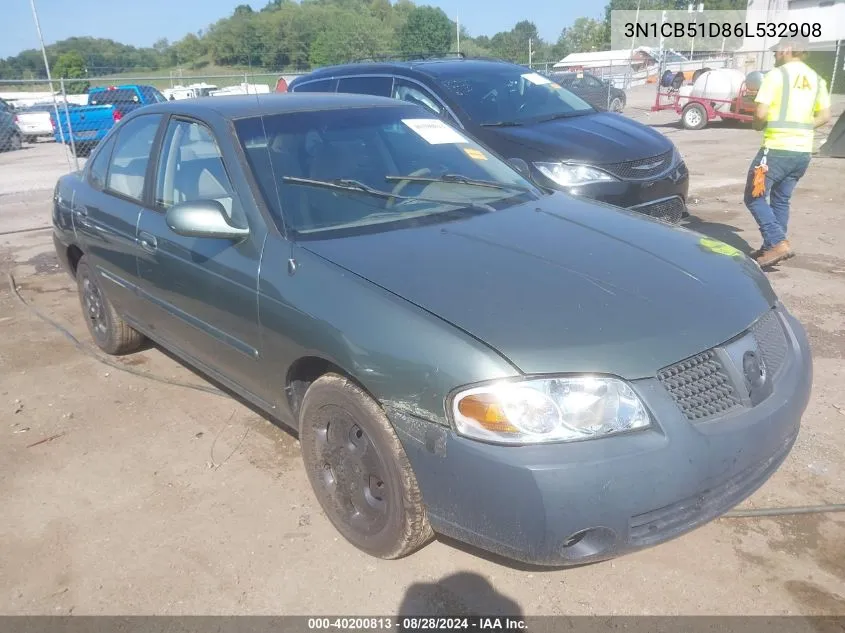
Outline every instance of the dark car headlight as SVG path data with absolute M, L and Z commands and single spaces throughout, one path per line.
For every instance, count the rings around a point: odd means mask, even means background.
M 615 182 L 619 180 L 601 169 L 589 165 L 560 162 L 535 162 L 534 165 L 540 173 L 560 186 L 569 187 L 579 186 L 601 182 Z
M 451 403 L 451 414 L 458 433 L 469 438 L 501 444 L 540 444 L 556 442 L 568 442 L 609 436 L 649 428 L 651 424 L 650 416 L 642 400 L 625 381 L 612 377 L 583 375 L 585 376 L 539 378 L 517 381 L 505 381 L 465 389 L 456 394 Z

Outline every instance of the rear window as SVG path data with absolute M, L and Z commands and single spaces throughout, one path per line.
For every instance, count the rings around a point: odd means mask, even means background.
M 331 79 L 326 80 L 310 81 L 295 86 L 292 91 L 295 92 L 334 92 L 337 84 L 337 80 Z
M 89 105 L 108 105 L 132 103 L 140 101 L 138 94 L 134 90 L 126 89 L 116 89 L 112 90 L 104 90 L 89 94 Z

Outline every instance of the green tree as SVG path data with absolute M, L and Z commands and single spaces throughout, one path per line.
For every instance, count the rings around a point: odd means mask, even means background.
M 82 55 L 76 51 L 70 51 L 59 56 L 53 67 L 53 75 L 63 79 L 79 79 L 86 77 L 86 62 Z M 72 94 L 79 94 L 84 93 L 87 89 L 89 84 L 85 81 L 65 81 L 65 91 Z
M 586 52 L 606 49 L 606 36 L 608 30 L 604 22 L 590 18 L 582 17 L 576 19 L 572 26 L 566 30 L 566 42 L 572 52 Z
M 409 14 L 406 22 L 401 28 L 398 35 L 398 41 L 401 52 L 407 55 L 422 54 L 442 54 L 448 51 L 453 38 L 453 23 L 441 9 L 428 6 L 415 7 Z
M 387 53 L 385 39 L 377 20 L 370 16 L 344 12 L 323 31 L 316 38 L 310 48 L 310 61 L 313 66 L 321 66 L 342 63 L 364 58 L 373 58 Z

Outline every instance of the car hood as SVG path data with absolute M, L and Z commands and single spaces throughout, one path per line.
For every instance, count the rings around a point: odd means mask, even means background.
M 453 222 L 303 243 L 302 247 L 430 312 L 491 346 L 524 373 L 587 372 L 609 373 L 632 379 L 656 375 L 657 370 L 737 336 L 777 300 L 765 276 L 750 259 L 724 245 L 694 232 L 660 223 L 630 212 L 557 193 L 540 201 Z
M 491 128 L 481 128 L 478 133 L 482 140 L 493 141 L 493 137 L 527 148 L 542 159 L 565 159 L 576 160 L 597 164 L 608 164 L 648 158 L 672 150 L 673 145 L 665 136 L 647 126 L 615 113 L 602 112 L 513 127 Z

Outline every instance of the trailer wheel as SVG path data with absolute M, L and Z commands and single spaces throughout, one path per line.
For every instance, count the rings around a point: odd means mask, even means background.
M 690 103 L 684 107 L 681 118 L 683 127 L 689 130 L 699 130 L 704 128 L 708 122 L 706 109 L 701 104 L 695 103 Z

